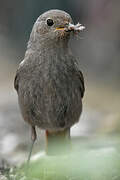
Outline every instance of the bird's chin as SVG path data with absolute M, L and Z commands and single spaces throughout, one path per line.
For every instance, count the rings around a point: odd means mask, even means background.
M 61 30 L 57 30 L 56 33 L 56 37 L 59 39 L 66 39 L 67 38 L 68 39 L 71 33 L 69 32 L 71 31 L 66 31 L 66 29 L 65 28 Z

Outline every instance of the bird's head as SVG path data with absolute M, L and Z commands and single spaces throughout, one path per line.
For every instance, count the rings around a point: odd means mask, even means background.
M 85 27 L 78 23 L 77 25 L 74 25 L 71 17 L 69 14 L 63 11 L 59 10 L 50 10 L 46 12 L 39 16 L 33 27 L 33 29 L 31 35 L 32 40 L 38 40 L 38 39 L 47 43 L 49 41 L 55 41 L 55 42 L 68 40 L 70 36 L 71 32 L 78 32 L 84 29 Z

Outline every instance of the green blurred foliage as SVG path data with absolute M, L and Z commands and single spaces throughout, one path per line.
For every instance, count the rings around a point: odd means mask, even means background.
M 54 156 L 50 156 L 44 155 L 42 156 L 37 160 L 30 163 L 29 168 L 25 165 L 20 169 L 16 171 L 16 180 L 70 180 L 119 180 L 120 178 L 120 155 L 119 157 L 120 148 L 119 137 L 117 136 L 112 136 L 110 137 L 106 137 L 90 139 L 85 140 L 76 142 L 73 143 L 73 147 L 71 153 L 69 153 L 65 155 L 60 156 L 58 155 Z

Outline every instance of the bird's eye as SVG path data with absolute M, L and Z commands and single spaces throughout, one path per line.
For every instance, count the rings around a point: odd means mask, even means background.
M 47 18 L 47 24 L 48 26 L 52 26 L 54 24 L 53 20 L 49 18 L 48 20 Z

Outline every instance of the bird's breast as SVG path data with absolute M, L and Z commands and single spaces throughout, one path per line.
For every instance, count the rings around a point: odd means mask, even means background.
M 27 79 L 27 80 L 24 79 L 21 90 L 22 93 L 20 99 L 21 108 L 23 109 L 25 116 L 27 113 L 27 121 L 29 121 L 33 124 L 38 126 L 44 129 L 64 129 L 71 126 L 72 125 L 76 122 L 78 121 L 82 109 L 81 100 L 81 94 L 78 85 L 78 81 L 75 75 L 75 70 L 73 65 L 67 62 L 62 59 L 59 62 L 53 59 L 49 62 L 44 62 L 37 66 L 32 67 L 32 74 L 29 69 L 26 75 Z

